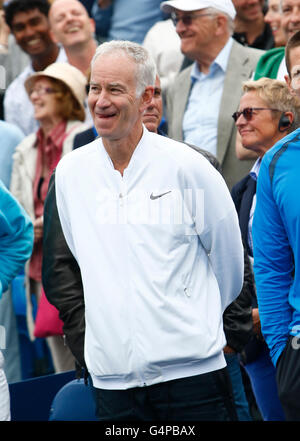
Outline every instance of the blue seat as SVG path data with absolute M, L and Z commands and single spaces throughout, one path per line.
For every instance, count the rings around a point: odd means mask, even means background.
M 75 371 L 68 371 L 65 372 L 28 379 L 18 382 L 9 384 L 11 407 L 11 421 L 48 421 L 50 408 L 56 394 L 66 384 L 75 378 Z
M 49 421 L 99 421 L 96 417 L 96 407 L 92 393 L 91 387 L 85 384 L 83 379 L 79 379 L 68 382 L 60 389 L 55 396 L 50 409 Z

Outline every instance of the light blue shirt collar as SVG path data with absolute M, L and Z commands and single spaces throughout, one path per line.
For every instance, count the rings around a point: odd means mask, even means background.
M 191 79 L 193 83 L 196 80 L 200 80 L 204 77 L 211 74 L 211 73 L 215 71 L 218 67 L 225 73 L 227 68 L 229 58 L 233 42 L 233 38 L 231 36 L 223 48 L 219 53 L 211 65 L 210 68 L 209 74 L 203 74 L 199 69 L 197 62 L 194 62 L 192 66 L 191 75 Z
M 250 175 L 256 182 L 257 180 L 261 164 L 262 159 L 261 157 L 257 159 L 252 168 L 250 171 Z

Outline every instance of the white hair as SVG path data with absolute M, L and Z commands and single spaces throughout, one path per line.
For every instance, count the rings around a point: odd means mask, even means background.
M 141 96 L 147 86 L 154 86 L 156 77 L 156 66 L 152 57 L 145 48 L 135 42 L 119 40 L 114 40 L 102 43 L 97 49 L 91 62 L 92 69 L 97 58 L 105 54 L 111 54 L 117 52 L 122 52 L 134 61 L 136 65 L 136 93 L 137 97 Z
M 226 13 L 217 9 L 218 8 L 209 7 L 205 8 L 205 9 L 207 13 L 211 13 L 214 16 L 218 15 L 222 15 L 226 17 L 227 21 L 227 27 L 228 31 L 231 36 L 234 32 L 234 20 Z

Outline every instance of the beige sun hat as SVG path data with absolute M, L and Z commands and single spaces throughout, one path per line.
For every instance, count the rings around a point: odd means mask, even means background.
M 27 93 L 29 93 L 37 79 L 44 77 L 53 78 L 62 82 L 67 87 L 70 89 L 74 97 L 79 103 L 83 110 L 85 110 L 84 106 L 84 102 L 86 97 L 86 91 L 87 79 L 81 71 L 68 63 L 57 62 L 48 66 L 42 71 L 37 72 L 28 77 L 25 82 L 25 86 Z

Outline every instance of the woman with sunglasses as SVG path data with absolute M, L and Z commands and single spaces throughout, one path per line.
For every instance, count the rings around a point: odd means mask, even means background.
M 232 196 L 238 213 L 243 241 L 250 260 L 253 264 L 253 251 L 251 230 L 256 198 L 256 181 L 259 171 L 261 159 L 264 155 L 274 144 L 300 125 L 300 105 L 296 97 L 291 95 L 286 84 L 280 81 L 262 77 L 259 81 L 249 81 L 243 84 L 243 95 L 240 101 L 239 110 L 232 115 L 244 148 L 254 153 L 258 158 L 249 174 L 234 186 L 232 190 Z M 257 405 L 264 420 L 284 420 L 284 415 L 278 398 L 274 367 L 269 356 L 269 351 L 261 333 L 258 307 L 257 303 L 255 286 L 253 281 L 252 291 L 253 295 L 253 307 L 252 311 L 253 323 L 253 337 L 246 346 L 241 357 L 242 363 L 249 377 Z
M 36 327 L 39 317 L 45 322 L 45 317 L 40 317 L 41 305 L 49 305 L 51 313 L 57 314 L 57 325 L 58 333 L 54 335 L 51 331 L 47 332 L 47 338 L 55 371 L 59 372 L 74 369 L 74 359 L 63 340 L 62 333 L 62 324 L 58 318 L 58 312 L 51 311 L 52 305 L 48 304 L 42 289 L 41 278 L 43 226 L 43 217 L 44 203 L 51 174 L 61 157 L 72 150 L 75 135 L 87 128 L 83 123 L 85 116 L 84 101 L 86 97 L 86 78 L 79 70 L 67 63 L 55 63 L 48 66 L 45 70 L 33 74 L 25 81 L 25 87 L 34 109 L 34 115 L 40 126 L 37 132 L 29 135 L 17 146 L 14 156 L 10 189 L 12 193 L 25 209 L 30 216 L 34 226 L 34 245 L 31 257 L 25 268 L 27 311 L 27 323 L 30 338 L 45 336 Z M 35 324 L 33 317 L 32 293 L 38 306 Z

